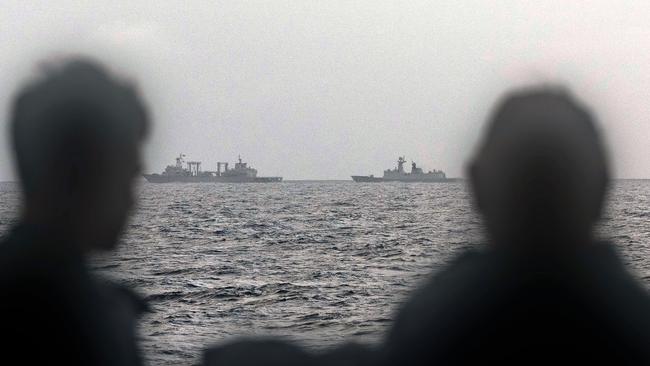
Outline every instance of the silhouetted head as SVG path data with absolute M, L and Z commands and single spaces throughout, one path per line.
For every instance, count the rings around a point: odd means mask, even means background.
M 114 246 L 133 202 L 133 181 L 140 171 L 140 145 L 147 132 L 148 120 L 145 108 L 133 87 L 112 77 L 99 64 L 86 60 L 72 60 L 48 69 L 43 75 L 20 91 L 14 100 L 11 123 L 11 130 L 18 171 L 25 197 L 25 220 L 43 226 L 47 226 L 84 249 L 108 249 Z
M 539 249 L 577 245 L 590 241 L 592 229 L 600 214 L 608 181 L 608 172 L 604 149 L 590 113 L 564 90 L 539 89 L 513 93 L 500 103 L 489 124 L 486 136 L 470 168 L 470 174 L 477 204 L 485 219 L 488 231 L 496 245 L 534 246 Z

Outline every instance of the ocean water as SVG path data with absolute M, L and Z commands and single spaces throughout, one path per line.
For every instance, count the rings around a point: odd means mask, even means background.
M 118 252 L 93 258 L 92 264 L 96 271 L 133 287 L 149 301 L 153 311 L 143 318 L 141 324 L 142 348 L 150 364 L 161 365 L 189 364 L 197 361 L 203 347 L 237 336 L 263 335 L 283 336 L 315 349 L 322 349 L 350 340 L 372 343 L 381 340 L 399 306 L 413 288 L 464 248 L 482 244 L 483 233 L 479 218 L 474 212 L 468 190 L 463 182 L 443 184 L 358 184 L 351 182 L 285 182 L 276 184 L 143 184 L 138 188 L 140 199 Z M 618 181 L 613 184 L 607 209 L 600 229 L 601 237 L 613 240 L 633 273 L 650 287 L 650 181 Z M 0 183 L 0 232 L 6 231 L 14 221 L 20 203 L 16 184 Z

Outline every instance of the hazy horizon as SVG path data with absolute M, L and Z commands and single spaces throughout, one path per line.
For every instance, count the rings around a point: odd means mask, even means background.
M 449 2 L 329 1 L 182 2 L 70 1 L 37 4 L 25 1 L 7 1 L 0 5 L 0 82 L 0 112 L 6 121 L 0 132 L 0 181 L 15 180 L 6 129 L 12 95 L 37 69 L 41 61 L 76 54 L 91 56 L 137 82 L 151 109 L 155 125 L 145 150 L 146 172 L 160 172 L 182 152 L 190 159 L 202 161 L 204 170 L 216 170 L 217 161 L 235 162 L 239 154 L 263 176 L 283 176 L 285 180 L 349 180 L 351 175 L 380 175 L 384 169 L 392 168 L 401 154 L 426 170 L 443 169 L 449 177 L 462 177 L 466 161 L 470 158 L 492 106 L 510 87 L 543 83 L 564 84 L 593 109 L 609 145 L 615 178 L 650 178 L 650 165 L 643 159 L 650 145 L 650 105 L 645 101 L 650 95 L 650 46 L 649 3 L 592 2 L 583 6 L 560 1 L 525 2 L 505 0 L 496 5 L 478 1 Z

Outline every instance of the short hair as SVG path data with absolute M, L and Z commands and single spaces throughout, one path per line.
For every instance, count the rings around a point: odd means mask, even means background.
M 91 153 L 113 154 L 123 147 L 135 144 L 146 137 L 149 126 L 147 111 L 134 87 L 109 75 L 99 63 L 86 59 L 73 59 L 54 66 L 50 65 L 44 74 L 18 92 L 13 102 L 10 128 L 17 165 L 23 188 L 27 195 L 36 190 L 43 184 L 49 184 L 47 174 L 67 163 L 82 161 L 81 168 L 90 169 L 89 162 L 83 162 L 84 156 Z
M 599 215 L 609 176 L 606 155 L 594 118 L 589 110 L 576 100 L 564 87 L 541 87 L 516 91 L 507 95 L 497 107 L 490 121 L 485 139 L 478 153 L 477 161 L 488 161 L 482 172 L 483 176 L 489 176 L 491 193 L 486 192 L 486 196 L 499 192 L 503 194 L 489 199 L 514 199 L 517 203 L 511 202 L 509 207 L 518 207 L 530 211 L 542 208 L 549 220 L 551 213 L 563 212 L 567 214 L 582 212 L 592 219 Z M 509 205 L 502 200 L 491 204 Z

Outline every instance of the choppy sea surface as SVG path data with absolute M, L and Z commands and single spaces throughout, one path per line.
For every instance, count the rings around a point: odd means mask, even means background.
M 140 199 L 118 252 L 93 258 L 92 265 L 99 272 L 137 289 L 148 301 L 153 309 L 141 321 L 142 348 L 150 365 L 178 365 L 196 363 L 204 347 L 236 336 L 257 335 L 280 335 L 300 342 L 310 348 L 323 349 L 345 341 L 378 342 L 391 324 L 392 316 L 411 290 L 431 272 L 438 269 L 463 248 L 482 244 L 482 230 L 478 216 L 474 213 L 468 190 L 463 182 L 440 184 L 359 184 L 351 182 L 285 182 L 269 184 L 143 184 L 138 188 Z M 611 189 L 608 207 L 600 229 L 602 237 L 613 240 L 632 271 L 650 287 L 650 181 L 616 181 Z M 13 183 L 0 183 L 0 233 L 5 233 L 15 220 L 19 204 L 18 187 Z

